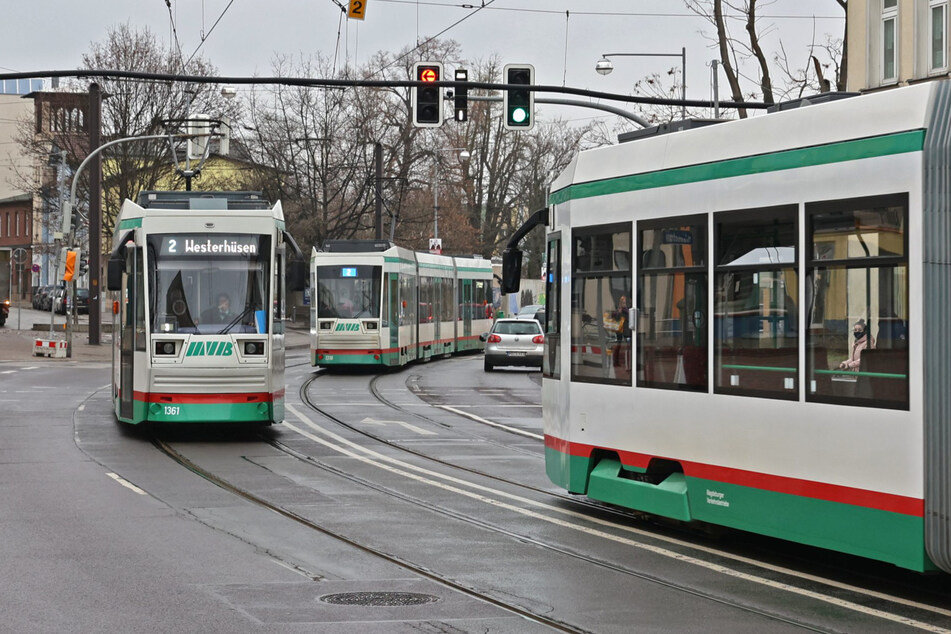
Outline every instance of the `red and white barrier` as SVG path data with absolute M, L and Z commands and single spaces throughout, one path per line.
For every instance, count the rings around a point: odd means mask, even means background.
M 33 356 L 42 356 L 56 358 L 66 358 L 67 354 L 67 342 L 60 340 L 50 340 L 36 339 L 33 351 Z

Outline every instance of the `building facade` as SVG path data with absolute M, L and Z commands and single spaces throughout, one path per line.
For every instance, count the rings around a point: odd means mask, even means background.
M 949 77 L 948 12 L 949 0 L 851 0 L 847 6 L 848 71 L 847 90 L 852 91 L 868 91 Z

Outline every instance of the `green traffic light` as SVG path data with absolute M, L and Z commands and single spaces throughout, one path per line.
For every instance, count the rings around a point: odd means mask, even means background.
M 517 107 L 512 109 L 510 117 L 512 122 L 516 124 L 520 124 L 525 122 L 528 118 L 528 112 L 525 108 Z

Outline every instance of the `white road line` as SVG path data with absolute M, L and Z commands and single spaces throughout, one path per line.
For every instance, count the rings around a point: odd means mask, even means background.
M 147 495 L 146 491 L 143 490 L 118 475 L 114 473 L 107 473 L 106 475 L 111 478 L 117 482 L 121 485 L 133 491 L 138 494 L 143 495 Z
M 567 516 L 656 540 L 715 555 L 760 568 L 828 586 L 945 616 L 951 616 L 951 611 L 860 588 L 724 552 L 719 550 L 652 533 L 532 500 L 426 469 L 384 455 L 359 445 L 317 425 L 295 407 L 288 405 L 288 409 L 302 422 L 319 433 L 367 455 L 362 455 L 318 437 L 285 421 L 284 426 L 313 441 L 365 463 L 452 492 L 543 521 L 698 566 L 732 577 L 817 600 L 860 613 L 935 633 L 951 634 L 950 630 L 819 593 L 735 570 L 660 547 L 640 542 L 600 530 L 585 527 L 560 519 L 432 480 L 409 472 L 413 471 L 541 509 L 548 512 Z M 399 465 L 401 469 L 383 463 Z
M 19 368 L 22 370 L 30 370 L 37 369 L 40 367 L 38 366 L 28 366 L 30 367 L 25 367 Z
M 502 429 L 524 436 L 540 440 L 544 440 L 544 436 L 535 433 L 529 432 L 513 427 L 490 421 L 470 413 L 445 405 L 436 406 L 456 414 L 476 421 L 486 425 Z
M 12 374 L 16 372 L 18 370 L 10 370 L 6 371 L 0 372 L 0 374 Z

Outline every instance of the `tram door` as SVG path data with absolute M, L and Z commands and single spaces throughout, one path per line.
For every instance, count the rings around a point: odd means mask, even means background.
M 399 281 L 397 273 L 389 273 L 386 277 L 388 305 L 384 307 L 386 314 L 386 319 L 389 325 L 389 343 L 388 348 L 391 350 L 397 350 L 399 346 Z
M 462 332 L 460 335 L 460 348 L 465 349 L 471 347 L 471 343 L 469 339 L 472 335 L 472 304 L 473 300 L 472 291 L 472 280 L 468 279 L 460 280 L 460 293 L 459 302 L 460 318 L 462 322 Z
M 136 337 L 136 327 L 138 308 L 141 301 L 141 283 L 143 279 L 141 250 L 135 247 L 126 248 L 125 272 L 123 272 L 120 305 L 120 333 L 119 370 L 119 417 L 132 420 L 134 416 L 134 364 Z

